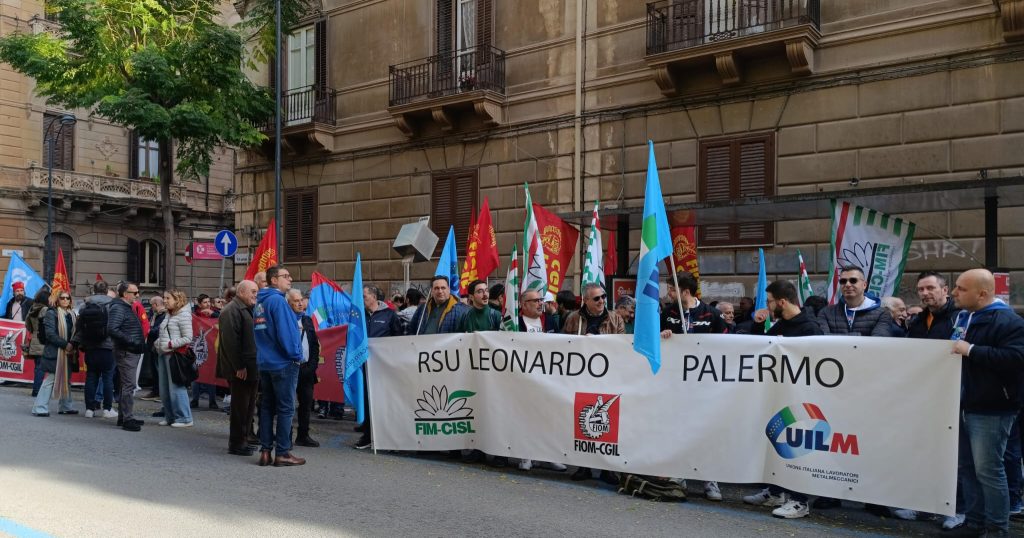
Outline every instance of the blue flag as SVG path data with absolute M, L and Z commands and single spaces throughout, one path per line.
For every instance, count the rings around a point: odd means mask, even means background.
M 763 248 L 759 248 L 759 266 L 758 279 L 755 297 L 755 310 L 766 309 L 767 307 L 767 294 L 766 289 L 768 284 L 766 276 L 766 272 L 765 257 Z
M 46 285 L 42 277 L 16 253 L 11 252 L 11 262 L 10 260 L 3 285 L 2 295 L 0 293 L 0 308 L 5 308 L 8 302 L 13 296 L 12 285 L 16 282 L 23 282 L 25 285 L 25 293 L 28 298 L 33 298 L 38 291 Z
M 358 252 L 353 279 L 349 323 L 347 335 L 344 386 L 345 399 L 355 410 L 357 424 L 365 421 L 364 397 L 366 388 L 362 368 L 368 359 L 368 342 L 363 293 L 363 286 L 361 266 L 361 256 Z
M 313 319 L 316 330 L 321 330 L 342 325 L 348 323 L 352 307 L 351 297 L 330 281 L 322 278 L 318 278 L 319 273 L 314 273 L 313 282 L 306 314 Z
M 672 254 L 672 239 L 668 224 L 653 147 L 653 143 L 649 140 L 649 160 L 646 181 L 645 199 L 643 215 L 640 252 L 638 266 L 633 350 L 643 355 L 649 360 L 653 373 L 658 373 L 661 364 L 660 351 L 660 319 L 659 315 L 660 289 L 659 262 Z
M 454 226 L 451 226 L 441 255 L 439 259 L 435 275 L 448 275 L 451 295 L 458 297 L 461 285 L 459 268 L 454 230 Z

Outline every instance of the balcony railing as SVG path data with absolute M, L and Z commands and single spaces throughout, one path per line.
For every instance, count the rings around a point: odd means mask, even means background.
M 306 86 L 288 90 L 282 94 L 282 128 L 286 128 L 291 126 L 311 123 L 335 125 L 336 121 L 336 103 L 337 91 L 329 88 L 321 88 L 314 86 Z M 264 130 L 270 130 L 274 128 L 274 118 L 270 117 L 260 128 Z
M 54 169 L 52 183 L 55 193 L 63 199 L 69 195 L 81 197 L 98 197 L 111 201 L 160 203 L 160 183 L 148 178 L 129 179 Z M 48 169 L 33 166 L 29 171 L 30 186 L 43 191 L 49 187 Z M 172 184 L 170 190 L 171 202 L 177 204 L 185 203 L 186 189 L 185 184 Z
M 812 24 L 817 30 L 820 26 L 820 0 L 663 0 L 647 4 L 647 54 L 651 55 L 751 35 L 769 32 L 796 25 Z
M 389 105 L 394 106 L 406 104 L 420 98 L 430 98 L 443 97 L 476 90 L 488 90 L 505 95 L 505 51 L 489 46 L 482 46 L 456 51 L 447 52 L 426 58 L 390 66 L 390 88 Z

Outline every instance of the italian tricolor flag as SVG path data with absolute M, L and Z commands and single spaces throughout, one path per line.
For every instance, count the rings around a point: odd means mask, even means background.
M 528 186 L 525 185 L 527 213 L 524 228 L 524 261 L 526 269 L 521 285 L 521 292 L 536 291 L 543 297 L 548 289 L 547 277 L 548 273 L 546 265 L 541 235 L 533 209 L 533 205 Z

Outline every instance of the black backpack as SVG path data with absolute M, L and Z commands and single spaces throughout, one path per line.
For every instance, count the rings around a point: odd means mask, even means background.
M 80 312 L 78 317 L 76 331 L 85 347 L 93 347 L 102 345 L 107 338 L 107 332 L 108 312 L 105 306 L 92 302 L 87 302 Z
M 34 318 L 32 323 L 35 330 L 33 337 L 37 339 L 40 344 L 46 345 L 47 343 L 45 324 L 44 320 L 48 309 L 43 307 Z

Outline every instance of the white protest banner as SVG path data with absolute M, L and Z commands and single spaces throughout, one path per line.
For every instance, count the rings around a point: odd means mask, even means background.
M 850 203 L 833 200 L 832 238 L 830 247 L 832 266 L 828 290 L 829 304 L 835 304 L 841 294 L 839 275 L 842 267 L 856 266 L 862 269 L 867 283 L 867 291 L 879 297 L 898 295 L 900 281 L 914 234 L 916 224 L 874 210 Z
M 950 515 L 954 509 L 960 359 L 950 354 L 950 342 L 832 336 L 793 338 L 733 335 L 676 335 L 663 342 L 661 373 L 652 376 L 647 360 L 633 351 L 630 335 L 576 336 L 487 332 L 483 333 L 370 339 L 369 376 L 374 446 L 381 450 L 442 450 L 474 448 L 495 455 L 564 463 L 631 473 L 741 483 L 772 483 L 800 492 Z

